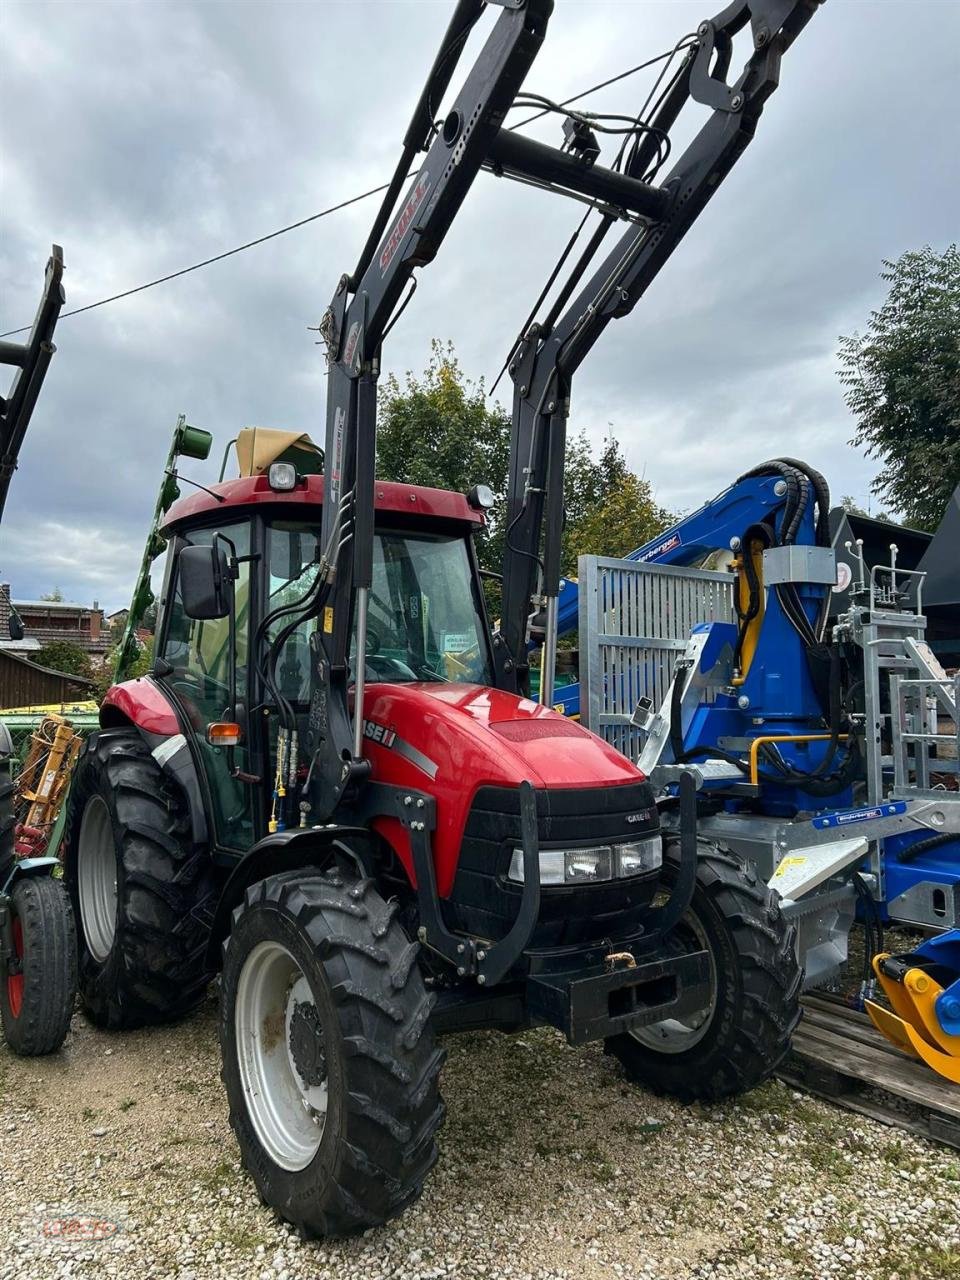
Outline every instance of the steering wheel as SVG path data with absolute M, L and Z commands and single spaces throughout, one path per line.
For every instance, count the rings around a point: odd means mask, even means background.
M 377 631 L 371 629 L 368 625 L 366 633 L 365 653 L 369 656 L 378 653 L 381 647 L 382 641 L 381 637 Z

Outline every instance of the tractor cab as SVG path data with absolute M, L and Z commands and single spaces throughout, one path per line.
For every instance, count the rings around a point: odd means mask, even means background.
M 237 450 L 246 475 L 191 494 L 170 508 L 163 531 L 169 546 L 156 651 L 156 677 L 188 727 L 211 795 L 216 844 L 224 851 L 245 851 L 261 834 L 306 825 L 310 809 L 297 797 L 306 776 L 288 742 L 286 778 L 277 777 L 278 702 L 292 712 L 299 742 L 306 743 L 311 697 L 310 636 L 330 621 L 329 610 L 287 629 L 288 616 L 316 593 L 321 562 L 322 476 L 301 470 L 313 446 L 290 449 L 287 433 L 258 430 L 255 450 L 241 432 Z M 483 507 L 461 495 L 400 484 L 377 483 L 372 585 L 363 647 L 365 686 L 384 684 L 491 684 L 491 641 L 472 536 L 484 526 Z M 265 668 L 265 655 L 276 645 L 273 678 Z M 355 636 L 349 664 L 357 665 Z

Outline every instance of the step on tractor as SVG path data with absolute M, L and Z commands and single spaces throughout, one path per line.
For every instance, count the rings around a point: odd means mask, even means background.
M 680 780 L 678 833 L 664 841 L 652 788 L 640 769 L 593 735 L 530 696 L 530 616 L 544 611 L 555 644 L 565 429 L 572 374 L 611 318 L 630 311 L 752 138 L 785 52 L 818 6 L 808 0 L 737 0 L 664 57 L 664 73 L 637 117 L 588 117 L 520 92 L 553 10 L 549 0 L 500 2 L 485 44 L 442 120 L 434 120 L 467 39 L 488 5 L 460 0 L 404 140 L 403 151 L 354 273 L 342 277 L 320 327 L 329 355 L 325 448 L 252 429 L 237 441 L 241 474 L 183 497 L 162 518 L 169 545 L 152 675 L 112 687 L 73 775 L 64 870 L 79 923 L 80 994 L 93 1021 L 112 1029 L 168 1019 L 194 1007 L 219 971 L 219 1030 L 231 1125 L 261 1197 L 307 1236 L 346 1233 L 388 1220 L 415 1199 L 437 1157 L 443 1032 L 555 1026 L 574 1044 L 601 1042 L 635 1082 L 686 1100 L 729 1097 L 765 1079 L 788 1050 L 801 984 L 792 931 L 753 869 L 723 846 L 698 838 L 692 780 Z M 509 362 L 515 389 L 500 628 L 491 628 L 474 543 L 493 501 L 481 482 L 467 496 L 375 479 L 376 395 L 383 337 L 409 299 L 415 269 L 431 262 L 480 169 L 586 202 L 598 227 L 544 322 L 527 326 Z M 562 149 L 531 140 L 503 123 L 509 111 L 532 103 L 564 117 Z M 687 103 L 707 118 L 664 176 L 671 127 Z M 592 256 L 618 221 L 623 236 L 571 303 Z M 726 82 L 738 33 L 749 51 L 739 78 Z M 612 165 L 599 164 L 598 132 L 620 142 Z
M 56 857 L 34 854 L 28 833 L 18 832 L 15 814 L 14 743 L 7 726 L 0 720 L 0 1016 L 5 1044 L 14 1052 L 27 1057 L 58 1050 L 67 1034 L 76 996 L 76 947 L 73 917 L 62 880 L 52 874 L 60 866 Z M 0 363 L 17 369 L 7 395 L 0 398 L 0 519 L 28 425 L 55 350 L 52 338 L 64 302 L 62 249 L 55 244 L 47 264 L 41 302 L 25 342 L 0 341 Z M 10 614 L 10 639 L 23 639 L 22 625 L 14 612 Z M 37 794 L 38 805 L 46 797 Z

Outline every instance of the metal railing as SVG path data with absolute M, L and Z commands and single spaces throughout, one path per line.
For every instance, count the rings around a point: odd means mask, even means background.
M 960 705 L 960 675 L 943 679 L 925 677 L 909 678 L 893 674 L 890 678 L 891 700 L 891 732 L 895 790 L 899 795 L 908 790 L 926 792 L 932 790 L 931 773 L 952 774 L 957 772 L 960 758 L 960 717 L 953 715 L 953 731 L 941 733 L 939 720 L 943 702 L 947 700 L 956 708 Z
M 669 690 L 676 662 L 685 648 L 693 626 L 715 620 L 733 621 L 733 577 L 728 573 L 640 563 L 604 557 L 581 556 L 578 565 L 581 721 L 629 758 L 637 758 L 646 734 L 630 720 L 640 698 L 649 698 L 654 709 L 660 707 Z

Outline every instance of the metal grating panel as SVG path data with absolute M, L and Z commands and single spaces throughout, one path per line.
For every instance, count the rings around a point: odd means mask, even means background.
M 635 759 L 642 746 L 643 734 L 629 722 L 639 699 L 647 696 L 658 710 L 669 689 L 675 663 L 696 623 L 733 620 L 733 580 L 731 574 L 679 567 L 645 564 L 603 557 L 582 556 L 578 563 L 581 721 L 628 757 Z

